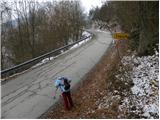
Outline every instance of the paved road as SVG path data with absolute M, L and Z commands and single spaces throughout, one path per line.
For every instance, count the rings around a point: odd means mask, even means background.
M 2 118 L 37 118 L 42 114 L 48 110 L 58 99 L 54 100 L 51 95 L 53 92 L 55 88 L 53 86 L 53 80 L 57 77 L 62 75 L 68 77 L 72 79 L 72 87 L 76 84 L 84 77 L 86 73 L 90 71 L 93 67 L 100 59 L 107 49 L 112 40 L 109 32 L 102 32 L 93 30 L 91 31 L 95 34 L 95 38 L 89 41 L 85 44 L 78 48 L 71 50 L 70 51 L 43 65 L 28 71 L 14 78 L 5 84 L 1 86 L 2 93 L 1 96 L 2 101 L 1 105 L 2 109 L 1 114 L 2 112 Z

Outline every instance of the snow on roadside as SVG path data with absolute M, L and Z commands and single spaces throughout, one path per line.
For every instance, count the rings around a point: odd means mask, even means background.
M 90 40 L 91 40 L 91 37 L 88 38 L 76 44 L 69 48 L 70 49 L 66 51 L 62 50 L 61 49 L 61 54 L 59 55 L 66 53 L 67 52 L 70 50 L 80 47 L 80 46 Z M 59 56 L 58 54 L 57 56 L 47 58 L 43 59 L 43 60 L 32 67 L 33 68 L 37 67 L 46 63 L 49 62 L 49 61 L 54 59 Z M 90 33 L 86 31 L 85 30 L 82 34 L 83 37 L 87 37 L 90 36 Z
M 54 59 L 56 57 L 51 57 L 47 58 L 43 59 L 43 60 L 32 67 L 33 68 L 37 67 L 43 64 L 48 62 L 49 61 Z
M 133 114 L 133 113 L 137 115 L 141 118 L 149 118 L 147 119 L 159 118 L 159 81 L 158 77 L 159 73 L 159 54 L 156 50 L 155 53 L 155 54 L 151 56 L 135 57 L 134 55 L 132 56 L 124 56 L 122 60 L 122 64 L 125 66 L 129 65 L 133 69 L 130 71 L 130 77 L 134 84 L 134 85 L 131 89 L 131 95 L 130 95 L 123 100 L 123 103 L 119 108 L 120 111 L 123 111 L 123 109 L 128 108 L 129 112 Z
M 84 37 L 88 36 L 86 37 L 90 36 L 90 33 L 86 31 L 85 30 L 82 34 L 82 36 L 86 36 Z
M 105 30 L 97 29 L 97 31 L 105 33 L 109 33 L 110 35 L 110 33 L 107 29 Z
M 89 33 L 85 31 L 82 33 L 83 38 L 84 37 L 89 37 L 89 38 L 86 39 L 74 45 L 70 48 L 71 49 L 69 50 L 74 49 L 85 43 L 91 39 L 91 37 L 88 36 L 90 36 L 90 33 Z
M 80 42 L 72 46 L 69 50 L 74 49 L 80 46 L 90 40 L 92 38 L 87 38 L 87 39 Z

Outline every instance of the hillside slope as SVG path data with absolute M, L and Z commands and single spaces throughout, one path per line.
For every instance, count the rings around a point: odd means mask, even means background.
M 152 56 L 149 56 L 150 59 L 147 59 L 147 57 L 141 58 L 133 56 L 131 52 L 128 49 L 127 42 L 121 41 L 112 46 L 109 51 L 104 55 L 102 59 L 99 63 L 88 75 L 86 79 L 77 91 L 72 94 L 73 99 L 75 106 L 71 111 L 66 111 L 64 110 L 62 101 L 57 107 L 47 112 L 42 118 L 51 118 L 49 119 L 58 118 L 78 118 L 76 119 L 83 118 L 93 118 L 91 119 L 98 118 L 100 119 L 105 118 L 115 118 L 113 119 L 120 118 L 159 118 L 157 107 L 158 109 L 158 68 L 158 53 Z M 144 66 L 145 62 L 146 62 L 152 66 L 151 72 L 147 74 L 154 76 L 154 80 L 148 78 L 145 82 L 142 75 L 141 77 L 135 72 L 146 74 L 148 67 Z M 143 96 L 135 93 L 135 88 L 139 86 L 136 84 L 141 84 L 140 88 L 136 90 L 144 91 Z M 135 81 L 134 77 L 139 78 L 139 82 Z M 145 93 L 149 87 L 151 92 Z M 142 64 L 146 70 L 146 71 L 142 68 Z M 148 84 L 148 88 L 143 87 Z M 144 104 L 139 104 L 141 100 Z M 118 51 L 116 50 L 118 45 Z M 139 71 L 135 70 L 139 68 Z M 124 56 L 122 60 L 120 59 Z M 140 60 L 137 62 L 136 60 Z

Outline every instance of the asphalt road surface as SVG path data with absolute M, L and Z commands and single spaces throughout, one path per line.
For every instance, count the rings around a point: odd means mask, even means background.
M 41 66 L 35 68 L 13 78 L 1 86 L 1 108 L 2 108 L 1 112 L 2 118 L 22 118 L 26 119 L 33 118 L 37 118 L 47 111 L 50 107 L 54 105 L 57 100 L 59 99 L 59 95 L 56 96 L 56 99 L 53 99 L 52 94 L 55 89 L 54 85 L 54 81 L 56 77 L 61 76 L 69 77 L 72 81 L 71 85 L 73 86 L 80 82 L 85 75 L 89 72 L 100 59 L 106 51 L 112 41 L 112 38 L 109 32 L 105 32 L 93 30 L 91 30 L 95 35 L 95 37 L 91 40 L 79 47 L 75 49 L 71 50 L 66 53 L 47 63 Z

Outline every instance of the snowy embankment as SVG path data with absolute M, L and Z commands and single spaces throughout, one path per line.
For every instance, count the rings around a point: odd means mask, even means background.
M 81 45 L 85 43 L 91 39 L 91 37 L 88 38 L 76 44 L 69 48 L 69 50 L 65 51 L 61 50 L 61 54 L 59 54 L 61 55 L 69 51 L 70 50 L 80 47 Z M 54 59 L 58 57 L 59 55 L 58 55 L 56 56 L 47 58 L 43 59 L 43 60 L 32 67 L 33 68 L 37 67 L 46 63 L 49 62 L 49 61 Z M 85 31 L 82 33 L 83 38 L 84 37 L 86 37 L 90 36 L 90 33 Z
M 137 115 L 141 118 L 149 118 L 147 119 L 155 118 L 159 118 L 159 81 L 158 77 L 159 73 L 159 54 L 156 50 L 155 53 L 155 54 L 151 56 L 135 57 L 135 55 L 129 56 L 124 56 L 121 62 L 125 66 L 130 66 L 131 70 L 126 73 L 125 73 L 127 77 L 129 73 L 129 76 L 133 83 L 133 87 L 131 87 L 131 95 L 128 96 L 123 99 L 123 104 L 119 106 L 119 110 L 122 111 L 127 108 L 129 113 L 132 113 Z

